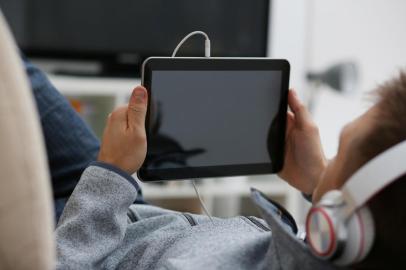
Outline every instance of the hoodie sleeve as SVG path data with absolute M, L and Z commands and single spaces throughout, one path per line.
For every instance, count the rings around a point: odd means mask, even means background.
M 135 201 L 139 187 L 135 180 L 129 175 L 117 168 L 111 165 L 98 162 L 94 162 L 84 171 L 79 182 L 71 196 L 64 210 L 56 229 L 57 253 L 57 269 L 98 269 L 102 268 L 103 263 L 108 256 L 120 245 L 124 237 L 127 226 L 127 212 L 130 205 Z

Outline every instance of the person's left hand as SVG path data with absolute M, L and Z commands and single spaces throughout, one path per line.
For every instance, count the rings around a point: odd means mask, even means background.
M 101 147 L 98 157 L 98 161 L 108 163 L 117 167 L 130 174 L 135 173 L 141 166 L 146 156 L 147 145 L 145 127 L 145 120 L 147 108 L 147 102 L 148 98 L 146 88 L 139 86 L 133 90 L 128 106 L 125 106 L 118 108 L 109 115 L 106 127 L 104 131 Z
M 320 176 L 327 166 L 327 162 L 322 147 L 318 128 L 311 118 L 309 111 L 299 99 L 296 93 L 290 89 L 288 96 L 288 104 L 292 111 L 289 111 L 287 115 L 286 141 L 284 166 L 282 170 L 278 175 L 292 186 L 309 195 L 312 194 L 319 181 Z

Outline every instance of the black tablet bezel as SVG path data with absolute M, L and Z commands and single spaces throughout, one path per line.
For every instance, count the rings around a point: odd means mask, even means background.
M 151 96 L 151 89 L 152 71 L 161 70 L 277 70 L 282 72 L 281 96 L 279 109 L 276 117 L 277 119 L 279 133 L 275 144 L 279 148 L 276 153 L 272 158 L 275 162 L 255 164 L 216 166 L 192 167 L 148 170 L 145 162 L 137 173 L 140 180 L 148 182 L 153 181 L 160 181 L 190 179 L 247 175 L 276 173 L 282 169 L 284 157 L 287 104 L 287 99 L 289 84 L 290 65 L 288 61 L 283 59 L 255 58 L 192 58 L 178 57 L 174 58 L 164 57 L 152 57 L 145 60 L 142 66 L 142 85 L 146 87 L 149 96 Z M 146 121 L 147 141 L 149 137 L 149 109 L 146 116 Z M 150 98 L 148 104 L 150 107 Z

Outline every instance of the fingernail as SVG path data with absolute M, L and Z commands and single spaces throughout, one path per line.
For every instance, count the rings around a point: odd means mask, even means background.
M 145 96 L 145 91 L 144 91 L 141 89 L 135 88 L 133 94 L 133 98 L 135 98 L 135 102 L 138 103 L 143 103 Z

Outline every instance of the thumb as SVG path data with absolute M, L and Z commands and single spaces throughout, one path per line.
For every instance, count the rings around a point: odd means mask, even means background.
M 289 92 L 288 99 L 289 106 L 292 111 L 294 114 L 295 121 L 299 128 L 303 128 L 312 123 L 312 119 L 310 113 L 307 109 L 302 103 L 299 99 L 295 91 L 294 90 L 290 90 Z
M 133 91 L 129 102 L 128 109 L 128 127 L 136 129 L 134 128 L 144 127 L 147 108 L 147 104 L 148 96 L 147 91 L 144 87 L 140 86 L 137 86 Z

